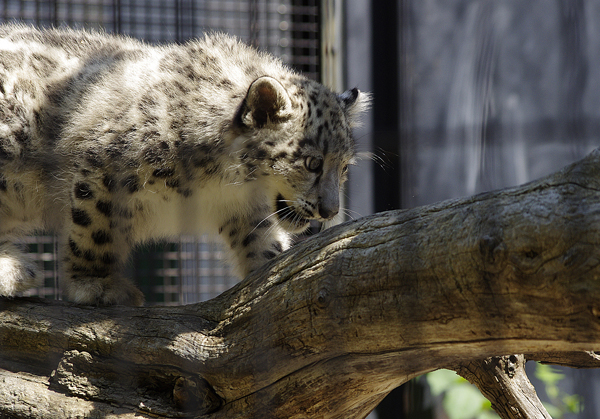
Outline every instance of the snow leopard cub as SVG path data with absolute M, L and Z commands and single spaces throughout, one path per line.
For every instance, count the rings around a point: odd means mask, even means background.
M 143 304 L 143 294 L 120 273 L 135 243 L 187 233 L 211 233 L 224 239 L 239 275 L 243 277 L 290 246 L 290 236 L 306 229 L 310 220 L 328 220 L 339 212 L 338 192 L 356 152 L 351 130 L 355 118 L 368 100 L 355 88 L 339 95 L 292 71 L 272 56 L 258 52 L 225 35 L 213 35 L 181 45 L 151 46 L 130 38 L 72 30 L 39 30 L 22 25 L 0 26 L 0 295 L 12 296 L 39 283 L 37 267 L 10 242 L 24 234 L 43 230 L 56 231 L 60 241 L 61 278 L 69 300 L 85 304 Z

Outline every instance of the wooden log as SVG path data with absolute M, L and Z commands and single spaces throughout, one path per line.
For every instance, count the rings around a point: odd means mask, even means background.
M 56 417 L 54 409 L 61 409 L 64 418 L 78 417 L 84 409 L 90 418 L 142 414 L 157 417 L 251 418 L 261 416 L 277 418 L 362 418 L 393 388 L 422 373 L 440 368 L 458 369 L 472 361 L 510 354 L 568 353 L 600 350 L 600 151 L 596 151 L 583 160 L 544 179 L 517 187 L 414 209 L 377 214 L 332 228 L 292 248 L 224 294 L 206 303 L 179 307 L 128 308 L 124 307 L 95 308 L 33 299 L 0 300 L 0 414 L 32 418 Z

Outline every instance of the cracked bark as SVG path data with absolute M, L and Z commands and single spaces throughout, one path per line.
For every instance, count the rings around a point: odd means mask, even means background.
M 506 354 L 527 354 L 527 358 L 578 366 L 596 366 L 597 356 L 591 351 L 600 349 L 600 152 L 596 151 L 585 159 L 549 177 L 525 185 L 410 210 L 381 213 L 332 228 L 294 247 L 223 295 L 206 303 L 180 307 L 126 308 L 96 308 L 31 299 L 0 300 L 0 416 L 36 418 L 73 417 L 177 417 L 196 416 L 204 418 L 364 418 L 390 390 L 417 375 L 440 368 L 453 368 L 480 386 L 503 418 L 546 417 L 544 411 L 528 409 L 536 395 L 522 378 L 521 357 Z

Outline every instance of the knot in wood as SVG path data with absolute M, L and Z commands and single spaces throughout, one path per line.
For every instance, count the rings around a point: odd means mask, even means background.
M 504 357 L 504 369 L 506 374 L 509 378 L 513 378 L 515 376 L 518 366 L 519 358 L 515 355 L 512 355 Z
M 317 292 L 315 300 L 315 305 L 320 308 L 325 308 L 330 304 L 330 300 L 331 300 L 329 291 L 325 288 L 322 288 Z

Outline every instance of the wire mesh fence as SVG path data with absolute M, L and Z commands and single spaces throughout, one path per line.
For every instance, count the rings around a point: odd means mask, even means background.
M 318 0 L 175 0 L 171 1 L 151 0 L 0 0 L 0 22 L 20 22 L 41 27 L 68 27 L 100 30 L 132 36 L 153 43 L 182 42 L 210 31 L 227 32 L 260 49 L 271 52 L 309 77 L 320 80 L 320 12 Z M 144 293 L 149 304 L 183 304 L 207 300 L 229 288 L 237 282 L 225 260 L 223 249 L 208 237 L 182 237 L 176 242 L 145 245 L 136 251 L 132 258 L 127 274 L 135 280 Z M 21 243 L 44 270 L 44 286 L 26 293 L 51 298 L 60 298 L 60 280 L 58 272 L 58 256 L 56 238 L 47 234 L 24 238 Z

